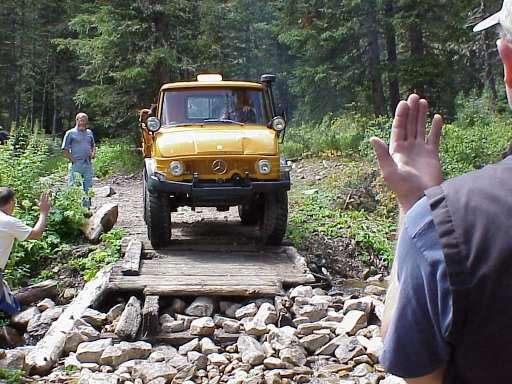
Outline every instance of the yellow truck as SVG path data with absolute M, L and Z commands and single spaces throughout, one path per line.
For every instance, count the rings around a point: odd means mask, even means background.
M 279 150 L 280 139 L 284 134 L 286 123 L 284 118 L 276 113 L 272 88 L 275 76 L 262 74 L 260 82 L 226 81 L 218 74 L 197 75 L 197 81 L 177 82 L 162 85 L 157 104 L 140 111 L 139 120 L 142 136 L 142 144 L 145 161 L 144 174 L 144 216 L 150 241 L 156 250 L 168 244 L 171 238 L 171 213 L 181 206 L 198 207 L 216 207 L 218 211 L 225 211 L 236 205 L 243 225 L 258 225 L 262 244 L 279 245 L 286 231 L 288 212 L 287 192 L 290 188 L 289 166 Z

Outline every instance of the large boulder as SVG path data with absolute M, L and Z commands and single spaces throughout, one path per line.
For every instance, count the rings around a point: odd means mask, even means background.
M 127 361 L 135 359 L 146 359 L 151 354 L 152 348 L 151 344 L 141 341 L 136 342 L 123 342 L 107 347 L 102 354 L 99 362 L 103 365 L 108 365 L 114 368 Z
M 102 206 L 98 211 L 94 213 L 92 217 L 88 218 L 83 225 L 81 229 L 87 239 L 93 243 L 98 242 L 101 234 L 110 231 L 117 221 L 118 215 L 118 204 L 109 203 Z

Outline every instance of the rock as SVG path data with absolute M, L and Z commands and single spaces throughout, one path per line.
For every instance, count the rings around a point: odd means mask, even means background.
M 141 364 L 134 366 L 133 370 L 132 377 L 142 379 L 143 382 L 146 383 L 161 377 L 165 379 L 168 383 L 175 377 L 177 373 L 177 369 L 173 367 L 169 364 L 165 362 L 154 363 L 146 362 L 141 363 Z
M 303 191 L 303 194 L 306 195 L 312 195 L 317 194 L 319 190 L 317 189 L 310 189 Z
M 107 320 L 108 322 L 112 322 L 118 318 L 120 317 L 124 310 L 125 306 L 125 305 L 123 302 L 112 307 L 107 314 Z
M 306 306 L 300 307 L 295 309 L 295 313 L 300 317 L 305 317 L 310 320 L 308 321 L 311 322 L 315 322 L 320 320 L 327 316 L 327 309 L 320 306 L 308 305 L 304 305 Z
M 356 357 L 364 354 L 364 349 L 359 343 L 355 337 L 345 336 L 338 340 L 338 346 L 335 351 L 335 355 L 341 363 L 345 363 L 352 359 Z
M 48 309 L 53 308 L 56 306 L 54 301 L 49 298 L 45 298 L 45 299 L 38 303 L 37 305 L 37 309 L 41 312 L 43 312 L 47 310 Z
M 315 355 L 332 355 L 341 343 L 342 343 L 347 339 L 347 335 L 342 335 L 336 337 L 331 340 L 326 344 L 320 348 L 315 352 Z
M 368 374 L 373 372 L 373 367 L 370 365 L 365 363 L 357 365 L 351 372 L 350 375 L 356 377 L 363 377 L 367 375 Z
M 311 305 L 327 310 L 332 303 L 333 302 L 333 298 L 331 296 L 325 295 L 322 296 L 316 295 L 309 299 L 309 305 Z
M 369 340 L 365 338 L 360 336 L 361 337 L 357 337 L 358 342 L 366 348 L 366 354 L 371 358 L 374 363 L 378 362 L 380 354 L 382 353 L 384 347 L 383 342 L 381 337 L 375 337 Z
M 187 307 L 187 305 L 185 301 L 181 299 L 177 298 L 173 298 L 172 302 L 169 308 L 167 309 L 172 312 L 170 313 L 177 314 L 184 314 Z M 212 314 L 208 315 L 211 316 L 211 315 Z
M 199 318 L 197 317 L 188 316 L 186 315 L 176 314 L 176 320 L 179 321 L 183 321 L 185 326 L 185 329 L 189 329 L 192 322 L 193 321 Z
M 222 366 L 229 364 L 229 362 L 224 355 L 216 353 L 211 353 L 213 354 L 208 355 L 208 363 L 212 365 L 219 366 L 219 367 Z
M 298 286 L 294 288 L 293 288 L 289 295 L 290 298 L 293 299 L 297 297 L 305 297 L 309 298 L 313 297 L 313 288 L 310 286 Z
M 96 188 L 93 188 L 94 195 L 95 197 L 106 198 L 111 196 L 115 194 L 116 193 L 113 188 L 109 185 L 105 186 Z
M 268 335 L 268 340 L 273 349 L 279 351 L 285 348 L 294 346 L 299 344 L 299 340 L 297 336 L 297 330 L 289 326 L 284 327 L 271 329 Z
M 366 354 L 364 355 L 358 356 L 353 358 L 353 363 L 357 365 L 360 364 L 367 363 L 365 364 L 373 365 L 374 363 L 371 358 L 367 355 Z
M 300 346 L 294 346 L 292 347 L 285 348 L 279 351 L 279 358 L 284 362 L 289 363 L 295 366 L 301 366 L 305 364 L 306 360 L 307 354 L 304 348 Z
M 278 358 L 272 357 L 268 357 L 263 361 L 263 365 L 268 369 L 273 369 L 286 368 L 287 366 L 288 365 Z
M 336 334 L 339 335 L 344 334 L 353 335 L 359 330 L 367 326 L 367 317 L 365 312 L 354 310 L 347 313 L 339 326 L 336 330 Z
M 199 339 L 197 338 L 179 347 L 179 354 L 183 355 L 187 355 L 189 351 L 198 351 L 200 350 Z
M 69 372 L 72 371 L 81 369 L 81 364 L 76 357 L 76 353 L 72 353 L 67 357 L 65 358 L 64 363 L 64 369 Z
M 243 307 L 242 306 L 242 305 L 238 303 L 232 303 L 231 306 L 228 307 L 223 311 L 226 316 L 230 318 L 235 318 L 236 312 L 238 310 Z
M 131 340 L 135 339 L 142 320 L 141 307 L 141 303 L 135 296 L 131 296 L 129 300 L 124 309 L 118 321 L 114 333 L 122 339 L 126 339 Z
M 147 383 L 150 384 L 166 384 L 167 382 L 167 380 L 163 377 L 159 377 L 159 378 L 152 380 L 149 382 Z M 126 382 L 124 383 L 126 384 Z
M 12 327 L 5 325 L 1 327 L 0 334 L 0 345 L 4 345 L 9 348 L 14 348 L 25 344 L 24 338 Z
M 87 308 L 81 318 L 92 326 L 97 329 L 101 329 L 103 325 L 107 322 L 107 314 L 98 311 L 90 308 Z
M 185 311 L 186 315 L 198 317 L 210 317 L 213 313 L 214 307 L 214 303 L 212 299 L 208 297 L 197 297 Z
M 267 333 L 268 331 L 267 327 L 263 321 L 259 319 L 255 318 L 254 319 L 246 322 L 245 321 L 244 328 L 247 335 L 256 336 L 261 336 Z
M 200 318 L 192 321 L 191 325 L 190 326 L 190 332 L 192 335 L 205 336 L 212 335 L 215 331 L 215 325 L 212 318 L 210 317 L 202 317 Z
M 15 327 L 21 329 L 26 329 L 27 326 L 29 322 L 32 318 L 34 318 L 40 314 L 40 310 L 36 307 L 31 307 L 19 313 L 12 316 L 11 319 L 11 324 Z
M 37 315 L 30 320 L 27 325 L 27 333 L 29 334 L 33 341 L 37 341 L 41 339 L 47 332 L 54 321 L 59 318 L 63 311 L 63 307 L 54 307 L 43 312 Z
M 108 365 L 114 368 L 127 361 L 137 359 L 146 359 L 150 354 L 152 350 L 151 344 L 141 341 L 136 342 L 123 342 L 107 347 L 102 354 L 99 362 L 104 365 Z
M 310 323 L 310 319 L 306 317 L 295 317 L 292 322 L 297 328 L 300 324 Z
M 373 300 L 374 308 L 374 312 L 378 319 L 382 322 L 383 321 L 384 311 L 385 304 L 378 300 Z
M 118 205 L 110 203 L 102 206 L 98 211 L 93 214 L 93 216 L 87 219 L 81 229 L 85 236 L 88 240 L 94 243 L 98 242 L 101 234 L 110 231 L 113 227 L 117 221 L 118 215 Z
M 240 326 L 239 322 L 238 322 L 234 320 L 231 321 L 227 321 L 223 322 L 222 326 L 223 330 L 227 333 L 231 333 L 235 334 L 239 332 L 240 330 Z
M 65 342 L 64 353 L 75 352 L 80 344 L 84 342 L 89 342 L 97 340 L 100 338 L 100 334 L 98 331 L 88 324 L 84 325 L 76 325 L 77 324 L 84 324 L 77 322 L 74 328 L 68 334 Z
M 69 288 L 64 289 L 62 296 L 63 301 L 68 302 L 69 302 L 77 296 L 79 291 L 78 289 L 73 287 L 69 287 Z
M 99 371 L 100 366 L 98 365 L 100 364 L 92 363 L 81 363 L 82 369 L 86 369 L 92 371 L 92 372 L 96 372 Z
M 219 347 L 215 345 L 215 343 L 210 339 L 205 337 L 201 339 L 200 344 L 200 348 L 202 353 L 206 355 L 219 352 Z
M 195 365 L 198 369 L 206 369 L 206 368 L 208 364 L 208 358 L 204 354 L 194 351 L 192 351 L 187 354 L 187 359 L 190 363 Z
M 174 321 L 166 322 L 162 323 L 162 324 L 161 328 L 163 332 L 168 333 L 173 333 L 180 332 L 185 330 L 185 325 L 183 320 L 178 321 L 176 320 L 172 320 Z
M 258 310 L 256 304 L 252 303 L 242 307 L 235 312 L 235 318 L 239 320 L 243 318 L 249 317 L 253 317 L 257 314 Z
M 82 370 L 78 384 L 120 384 L 120 379 L 117 375 L 105 373 L 98 372 L 94 372 L 94 373 L 87 369 Z
M 8 369 L 13 370 L 25 370 L 25 353 L 19 350 L 16 349 L 12 350 L 4 350 L 5 356 L 0 359 L 0 368 Z
M 261 364 L 265 358 L 265 351 L 258 341 L 253 338 L 249 336 L 241 335 L 238 340 L 237 345 L 238 351 L 240 352 L 241 356 L 243 362 L 248 364 L 255 365 Z
M 306 323 L 298 325 L 297 329 L 299 334 L 305 336 L 310 335 L 314 332 L 312 331 L 318 330 L 323 328 L 321 324 L 322 323 L 317 322 L 315 323 Z
M 90 363 L 88 362 L 97 363 L 100 361 L 101 356 L 107 347 L 112 346 L 112 339 L 102 339 L 95 341 L 82 343 L 78 346 L 76 354 L 77 359 L 82 363 Z
M 370 285 L 365 288 L 364 293 L 369 295 L 382 296 L 386 294 L 386 289 L 382 287 L 374 285 Z
M 268 303 L 264 302 L 266 303 L 262 303 L 258 310 L 258 311 L 254 317 L 254 320 L 263 322 L 265 324 L 275 324 L 277 320 L 277 314 L 275 308 L 272 304 Z
M 406 384 L 406 381 L 402 379 L 392 375 L 389 375 L 384 379 L 379 382 L 379 384 Z
M 335 311 L 330 311 L 328 310 L 327 316 L 322 320 L 326 322 L 332 322 L 330 321 L 336 322 L 340 322 L 342 321 L 344 317 L 343 313 Z
M 351 311 L 354 310 L 365 312 L 366 316 L 369 316 L 373 308 L 373 301 L 372 299 L 367 297 L 362 297 L 364 298 L 354 299 L 345 300 L 343 310 L 344 314 L 346 314 Z
M 303 337 L 300 341 L 301 345 L 307 350 L 312 353 L 316 352 L 317 350 L 329 342 L 330 339 L 329 336 L 324 334 L 322 335 L 312 334 L 314 335 L 310 335 Z

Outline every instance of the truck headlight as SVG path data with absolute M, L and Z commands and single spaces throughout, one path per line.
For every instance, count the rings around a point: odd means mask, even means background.
M 180 176 L 183 174 L 184 170 L 184 166 L 182 162 L 178 161 L 172 161 L 169 166 L 170 173 L 175 177 Z
M 258 172 L 265 175 L 270 173 L 271 171 L 271 165 L 269 161 L 267 160 L 259 160 L 257 164 Z
M 154 133 L 155 132 L 159 130 L 161 126 L 161 124 L 159 119 L 155 117 L 149 117 L 146 122 L 146 125 L 149 131 Z
M 286 160 L 284 156 L 281 156 L 280 159 L 280 171 L 283 172 L 290 172 L 292 168 L 292 164 L 291 162 Z
M 286 126 L 286 123 L 283 117 L 277 116 L 272 119 L 270 124 L 273 129 L 278 132 L 280 132 L 284 130 Z

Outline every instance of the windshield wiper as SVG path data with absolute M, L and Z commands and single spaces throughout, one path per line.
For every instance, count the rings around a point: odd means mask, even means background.
M 203 121 L 206 123 L 227 123 L 236 124 L 242 126 L 244 126 L 244 123 L 243 123 L 228 119 L 207 119 Z

